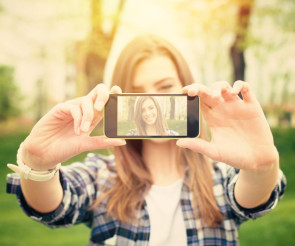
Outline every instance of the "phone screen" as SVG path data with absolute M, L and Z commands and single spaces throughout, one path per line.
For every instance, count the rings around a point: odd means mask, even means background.
M 192 137 L 197 137 L 199 130 L 199 102 L 198 98 L 188 96 L 184 94 L 112 94 L 105 108 L 105 133 L 107 137 L 128 138 L 178 138 L 191 136 Z

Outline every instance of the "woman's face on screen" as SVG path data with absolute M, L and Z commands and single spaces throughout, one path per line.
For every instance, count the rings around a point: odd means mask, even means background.
M 146 99 L 142 104 L 141 113 L 142 111 L 142 120 L 146 123 L 144 124 L 150 125 L 154 125 L 156 121 L 158 112 L 155 104 L 152 99 Z
M 177 70 L 174 64 L 168 56 L 160 55 L 158 56 L 154 56 L 145 60 L 138 64 L 136 68 L 133 76 L 132 87 L 132 92 L 137 93 L 181 93 L 182 85 L 179 78 Z

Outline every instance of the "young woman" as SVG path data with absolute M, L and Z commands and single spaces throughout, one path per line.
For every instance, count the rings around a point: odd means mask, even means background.
M 158 135 L 165 136 L 169 135 L 170 136 L 176 136 L 180 134 L 172 130 L 167 129 L 164 117 L 159 103 L 155 97 L 151 96 L 148 97 L 144 96 L 139 96 L 136 101 L 135 105 L 135 121 L 136 129 L 131 129 L 127 136 L 137 136 L 135 135 L 143 136 L 153 136 Z
M 285 179 L 279 168 L 279 155 L 274 145 L 272 135 L 262 110 L 247 82 L 237 81 L 232 87 L 226 82 L 216 82 L 209 88 L 199 84 L 192 84 L 193 78 L 185 61 L 176 49 L 169 43 L 159 37 L 151 36 L 141 36 L 130 42 L 122 52 L 114 69 L 112 93 L 130 92 L 167 93 L 186 93 L 191 96 L 199 96 L 201 100 L 201 112 L 211 132 L 211 140 L 206 140 L 203 126 L 200 138 L 192 139 L 169 140 L 165 139 L 135 140 L 107 139 L 103 136 L 90 137 L 89 134 L 102 118 L 104 105 L 108 99 L 109 93 L 104 84 L 99 84 L 88 95 L 57 105 L 39 121 L 21 146 L 18 156 L 20 166 L 24 162 L 26 169 L 21 178 L 16 174 L 8 175 L 8 192 L 17 194 L 21 206 L 30 217 L 51 227 L 64 227 L 83 222 L 92 229 L 89 245 L 102 245 L 113 237 L 115 245 L 238 245 L 237 230 L 242 222 L 262 216 L 274 208 L 285 189 Z M 107 157 L 95 154 L 89 154 L 85 161 L 56 169 L 58 164 L 84 151 L 105 148 L 114 146 L 114 155 Z M 44 177 L 49 173 L 54 176 L 47 181 L 39 182 L 31 180 L 35 174 Z M 238 97 L 239 92 L 243 97 L 243 101 Z

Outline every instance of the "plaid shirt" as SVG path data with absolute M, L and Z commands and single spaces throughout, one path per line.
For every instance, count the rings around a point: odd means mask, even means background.
M 107 157 L 96 154 L 88 154 L 87 158 L 81 163 L 76 162 L 68 166 L 63 166 L 60 170 L 60 181 L 62 185 L 64 194 L 63 201 L 55 211 L 44 214 L 38 212 L 28 206 L 21 191 L 20 182 L 20 177 L 16 174 L 9 174 L 7 177 L 7 192 L 16 194 L 18 198 L 19 203 L 27 215 L 33 219 L 42 223 L 51 228 L 66 227 L 79 223 L 84 223 L 91 228 L 91 237 L 88 245 L 111 245 L 110 242 L 114 245 L 143 246 L 149 244 L 150 228 L 149 217 L 145 203 L 137 215 L 140 224 L 125 224 L 111 216 L 107 216 L 106 204 L 102 203 L 92 211 L 87 210 L 99 196 L 100 192 L 99 187 L 111 185 L 107 178 L 116 175 L 115 171 L 109 171 L 109 167 L 115 167 L 114 156 Z M 249 219 L 255 219 L 266 214 L 274 208 L 285 190 L 286 181 L 284 175 L 280 172 L 279 179 L 267 203 L 254 209 L 245 209 L 239 206 L 235 200 L 234 195 L 234 187 L 239 174 L 237 170 L 223 163 L 215 163 L 214 168 L 213 177 L 215 197 L 220 210 L 225 217 L 221 224 L 212 229 L 206 226 L 200 218 L 195 219 L 193 212 L 192 201 L 192 195 L 185 183 L 182 188 L 180 200 L 186 232 L 188 245 L 238 245 L 238 229 L 241 223 Z

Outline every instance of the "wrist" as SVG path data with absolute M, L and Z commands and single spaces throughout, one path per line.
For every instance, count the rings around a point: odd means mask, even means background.
M 270 162 L 267 163 L 262 166 L 260 164 L 259 168 L 257 168 L 249 170 L 242 169 L 240 172 L 240 176 L 242 176 L 251 182 L 262 181 L 260 180 L 268 179 L 272 179 L 274 183 L 275 182 L 276 182 L 279 171 L 279 158 L 275 158 Z
M 49 165 L 46 161 L 45 155 L 38 153 L 42 153 L 43 152 L 39 150 L 40 148 L 41 147 L 36 148 L 35 146 L 39 145 L 30 143 L 30 140 L 27 141 L 27 138 L 20 146 L 18 150 L 17 157 L 19 159 L 23 162 L 22 163 L 31 168 L 32 170 L 37 171 L 47 171 L 50 169 L 54 169 L 59 164 L 57 163 L 53 163 Z
M 274 146 L 272 151 L 268 151 L 264 154 L 253 160 L 251 164 L 247 165 L 250 168 L 240 169 L 244 171 L 243 172 L 255 175 L 262 175 L 266 174 L 271 173 L 275 170 L 278 170 L 279 168 L 279 154 L 275 146 Z
M 55 166 L 56 167 L 52 169 L 42 170 L 35 170 L 31 168 L 31 167 L 24 163 L 22 159 L 23 143 L 22 143 L 19 148 L 17 154 L 17 162 L 18 166 L 10 164 L 7 165 L 8 167 L 17 173 L 22 177 L 25 179 L 30 179 L 36 181 L 47 181 L 53 178 L 57 172 L 58 172 L 61 165 L 60 163 Z

